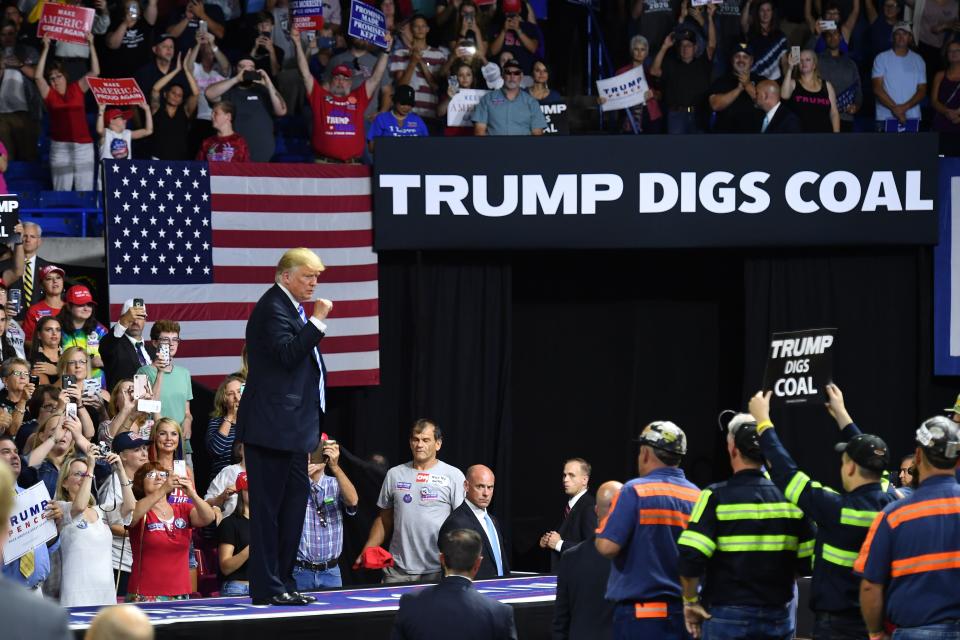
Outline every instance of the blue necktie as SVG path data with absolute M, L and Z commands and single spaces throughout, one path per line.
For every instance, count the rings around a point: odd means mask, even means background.
M 320 406 L 322 411 L 325 413 L 325 397 L 324 372 L 321 357 L 318 349 L 314 346 L 313 353 L 316 361 L 320 369 L 320 378 L 318 390 Z M 305 325 L 308 321 L 303 306 L 298 304 L 298 310 L 300 318 Z
M 497 570 L 497 575 L 502 576 L 504 575 L 499 542 L 495 526 L 489 514 L 485 510 L 484 514 L 485 524 L 490 542 Z

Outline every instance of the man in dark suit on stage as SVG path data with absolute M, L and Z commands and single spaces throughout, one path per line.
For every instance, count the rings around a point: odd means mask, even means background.
M 307 455 L 318 447 L 325 408 L 325 371 L 318 345 L 327 330 L 324 322 L 333 306 L 329 299 L 316 299 L 309 319 L 302 304 L 312 300 L 319 275 L 325 268 L 319 257 L 309 249 L 297 248 L 285 252 L 276 269 L 275 284 L 260 298 L 247 323 L 246 333 L 249 373 L 238 413 L 237 440 L 244 443 L 244 455 L 248 475 L 250 506 L 256 517 L 251 520 L 248 571 L 253 604 L 306 605 L 316 599 L 296 592 L 293 570 L 300 540 L 309 490 Z
M 147 316 L 146 305 L 134 306 L 134 299 L 128 299 L 123 304 L 120 317 L 115 325 L 101 340 L 99 349 L 106 378 L 106 389 L 112 389 L 120 380 L 132 378 L 140 367 L 152 363 L 156 357 L 155 348 L 144 342 L 142 334 Z
M 560 527 L 555 531 L 548 531 L 540 538 L 540 547 L 551 549 L 551 573 L 556 573 L 564 546 L 578 543 L 592 536 L 597 526 L 594 497 L 587 492 L 591 467 L 583 458 L 574 458 L 566 461 L 563 473 L 563 487 L 568 500 L 564 508 L 564 515 Z
M 756 103 L 765 114 L 759 130 L 762 133 L 801 133 L 801 125 L 798 117 L 792 112 L 788 106 L 781 102 L 780 86 L 774 81 L 766 80 L 758 84 L 756 90 Z
M 472 529 L 480 535 L 483 544 L 480 568 L 474 577 L 479 580 L 509 576 L 509 565 L 508 556 L 499 522 L 488 511 L 494 493 L 495 476 L 489 468 L 483 465 L 473 465 L 467 470 L 465 482 L 465 499 L 461 505 L 451 513 L 441 527 L 438 538 L 438 547 L 446 534 L 457 529 Z
M 39 597 L 37 591 L 30 591 L 12 581 L 0 576 L 0 621 L 2 621 L 5 638 L 46 638 L 60 640 L 68 640 L 73 637 L 68 628 L 66 612 L 58 606 Z M 14 487 L 15 481 L 11 468 L 5 461 L 0 461 L 0 523 L 8 523 L 15 499 Z M 0 556 L 8 538 L 9 526 L 0 526 Z
M 512 607 L 479 594 L 471 583 L 480 566 L 482 543 L 480 534 L 470 529 L 456 529 L 440 538 L 440 560 L 445 576 L 440 583 L 402 596 L 391 636 L 391 640 L 447 640 L 452 637 L 461 640 L 515 640 L 517 636 Z
M 611 563 L 596 550 L 594 535 L 562 552 L 557 577 L 557 590 L 553 626 L 553 640 L 587 640 L 612 637 L 612 619 L 614 604 L 606 600 L 605 596 Z M 595 512 L 598 519 L 603 520 L 609 511 L 614 498 L 619 494 L 622 484 L 616 481 L 608 481 L 597 489 Z

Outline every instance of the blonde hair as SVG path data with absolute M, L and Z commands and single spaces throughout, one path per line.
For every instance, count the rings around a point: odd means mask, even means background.
M 184 438 L 182 429 L 179 423 L 171 418 L 164 417 L 154 423 L 151 429 L 150 438 L 150 443 L 148 451 L 149 456 L 149 460 L 154 461 L 158 460 L 158 450 L 157 445 L 159 429 L 163 426 L 167 426 L 171 425 L 175 427 L 177 431 L 179 439 L 178 447 L 184 446 Z
M 57 363 L 57 375 L 60 376 L 64 375 L 67 364 L 72 354 L 77 353 L 81 354 L 88 363 L 85 365 L 88 376 L 90 371 L 89 364 L 89 357 L 85 350 L 80 347 L 75 346 L 65 349 L 61 354 Z
M 41 425 L 28 437 L 24 448 L 24 452 L 32 451 L 42 441 L 41 434 L 45 437 L 49 437 L 51 434 L 47 432 L 47 427 L 53 422 L 63 420 L 63 416 L 58 414 L 54 414 L 49 416 L 45 422 Z M 76 445 L 75 441 L 72 441 L 66 453 L 65 459 L 72 457 L 75 450 Z M 53 448 L 47 455 L 48 460 L 53 453 Z
M 322 271 L 326 269 L 320 258 L 315 252 L 310 249 L 302 247 L 287 250 L 283 255 L 277 265 L 275 277 L 275 281 L 279 283 L 282 274 L 298 267 L 305 267 L 314 271 Z
M 56 489 L 54 499 L 60 501 L 72 502 L 73 498 L 64 490 L 64 485 L 69 477 L 71 465 L 75 462 L 80 462 L 84 464 L 87 474 L 93 471 L 87 463 L 86 459 L 82 457 L 70 457 L 65 459 L 59 470 Z M 91 490 L 87 506 L 93 506 L 96 504 L 93 490 Z

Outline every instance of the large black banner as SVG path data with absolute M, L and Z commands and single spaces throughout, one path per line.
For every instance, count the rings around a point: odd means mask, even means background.
M 915 244 L 937 243 L 937 138 L 926 134 L 821 134 L 817 135 L 504 137 L 383 139 L 378 144 L 373 177 L 375 249 L 604 248 Z

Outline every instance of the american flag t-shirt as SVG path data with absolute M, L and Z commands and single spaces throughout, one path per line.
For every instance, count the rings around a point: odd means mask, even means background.
M 180 322 L 182 341 L 176 359 L 200 383 L 215 389 L 225 375 L 239 370 L 247 318 L 263 293 L 273 284 L 276 263 L 286 249 L 303 245 L 316 251 L 326 265 L 315 294 L 334 301 L 326 336 L 321 343 L 330 386 L 379 384 L 378 262 L 372 247 L 370 176 L 368 167 L 295 164 L 104 161 L 107 262 L 111 319 L 116 322 L 124 299 L 144 298 L 148 313 L 147 335 L 153 320 L 168 319 Z

